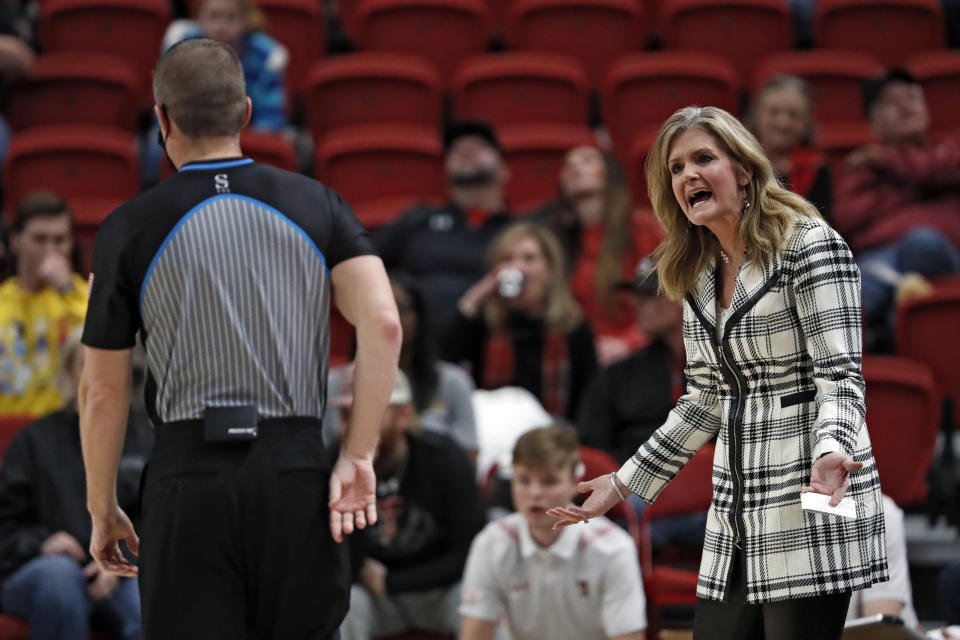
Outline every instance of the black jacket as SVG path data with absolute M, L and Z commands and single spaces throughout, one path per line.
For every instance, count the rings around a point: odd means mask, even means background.
M 92 524 L 87 510 L 85 476 L 79 434 L 79 419 L 76 412 L 63 410 L 48 415 L 24 427 L 13 439 L 0 464 L 0 583 L 21 566 L 39 555 L 44 541 L 54 533 L 64 530 L 75 538 L 85 550 L 89 547 Z M 132 519 L 138 516 L 140 476 L 152 445 L 153 433 L 147 427 L 131 420 L 118 473 L 118 499 L 120 505 Z
M 665 421 L 673 405 L 673 357 L 668 346 L 660 341 L 654 341 L 646 347 L 599 372 L 583 395 L 576 425 L 582 445 L 605 450 L 621 463 L 632 456 L 636 451 Z
M 483 277 L 486 272 L 486 254 L 492 239 L 513 220 L 506 212 L 490 216 L 481 226 L 474 228 L 468 224 L 466 213 L 454 204 L 449 203 L 439 207 L 423 204 L 411 208 L 397 221 L 378 230 L 372 239 L 388 270 L 403 270 L 417 279 L 426 298 L 431 322 L 438 330 L 443 330 L 451 321 L 458 300 L 467 289 Z

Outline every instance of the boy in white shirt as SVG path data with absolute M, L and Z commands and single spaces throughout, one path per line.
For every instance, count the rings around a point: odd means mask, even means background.
M 531 430 L 517 441 L 513 455 L 512 495 L 517 512 L 491 523 L 473 540 L 464 575 L 460 611 L 462 618 L 460 640 L 491 640 L 500 619 L 504 617 L 513 640 L 550 638 L 554 640 L 644 640 L 646 624 L 646 605 L 635 544 L 628 534 L 602 516 L 581 525 L 553 530 L 554 518 L 546 514 L 550 508 L 568 505 L 576 492 L 579 445 L 575 432 L 567 427 L 553 426 Z

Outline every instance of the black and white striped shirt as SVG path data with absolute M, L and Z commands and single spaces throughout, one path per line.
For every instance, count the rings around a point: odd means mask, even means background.
M 324 413 L 329 339 L 330 269 L 347 258 L 374 253 L 367 234 L 346 203 L 333 191 L 308 178 L 242 159 L 186 165 L 174 176 L 115 210 L 104 222 L 98 234 L 94 254 L 90 303 L 82 342 L 106 350 L 132 347 L 138 330 L 142 332 L 149 366 L 148 403 L 155 420 L 162 422 L 201 418 L 205 407 L 255 404 L 261 417 L 306 416 L 320 418 Z

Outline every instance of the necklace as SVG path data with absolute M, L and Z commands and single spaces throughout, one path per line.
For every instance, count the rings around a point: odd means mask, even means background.
M 723 262 L 727 264 L 730 264 L 730 259 L 726 252 L 721 248 L 720 250 L 719 248 L 720 257 Z

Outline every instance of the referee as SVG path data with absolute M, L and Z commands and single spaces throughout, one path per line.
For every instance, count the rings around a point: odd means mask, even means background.
M 402 330 L 384 267 L 350 208 L 335 192 L 308 178 L 259 164 L 242 156 L 237 135 L 252 113 L 240 63 L 230 46 L 208 39 L 191 39 L 172 47 L 157 63 L 153 83 L 162 140 L 177 174 L 118 208 L 103 223 L 95 244 L 89 308 L 83 335 L 87 359 L 80 387 L 81 433 L 92 527 L 91 553 L 106 571 L 135 576 L 139 570 L 121 554 L 119 540 L 138 555 L 144 639 L 244 639 L 250 630 L 260 639 L 333 638 L 349 604 L 348 558 L 341 537 L 376 521 L 373 457 L 381 417 L 394 381 Z M 130 398 L 130 353 L 139 331 L 146 349 L 148 365 L 147 402 L 156 430 L 156 443 L 144 478 L 142 544 L 117 501 L 115 484 Z M 321 437 L 330 336 L 328 315 L 331 294 L 358 334 L 353 427 L 332 470 Z

